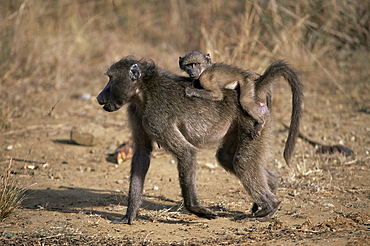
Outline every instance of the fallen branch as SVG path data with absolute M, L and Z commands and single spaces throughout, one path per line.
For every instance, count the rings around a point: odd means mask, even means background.
M 8 160 L 13 161 L 25 162 L 35 164 L 45 164 L 48 162 L 42 161 L 32 160 L 28 159 L 18 158 L 11 157 L 4 159 L 0 159 L 0 161 Z
M 323 154 L 329 154 L 340 153 L 347 157 L 350 156 L 351 156 L 355 153 L 352 150 L 342 145 L 325 145 L 310 139 L 302 134 L 300 131 L 298 137 L 305 141 L 316 148 L 316 153 Z M 286 129 L 289 129 L 289 127 L 284 124 L 283 124 Z

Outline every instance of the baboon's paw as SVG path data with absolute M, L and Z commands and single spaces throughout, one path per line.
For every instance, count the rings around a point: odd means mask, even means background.
M 117 219 L 112 221 L 111 223 L 114 224 L 128 224 L 132 225 L 133 224 L 133 220 L 128 220 L 130 219 L 126 216 L 121 219 Z
M 215 219 L 217 216 L 217 214 L 213 211 L 207 208 L 200 206 L 193 206 L 191 207 L 187 207 L 187 210 L 192 213 L 198 216 L 199 217 L 210 219 Z
M 245 220 L 258 221 L 262 222 L 267 221 L 270 219 L 270 216 L 261 217 L 257 217 L 253 214 L 239 214 L 241 215 L 236 215 L 234 218 L 234 220 Z
M 254 203 L 252 207 L 252 213 L 250 214 L 245 214 L 237 215 L 233 218 L 236 220 L 254 220 L 261 221 L 261 222 L 270 220 L 270 219 L 274 214 L 277 210 L 280 203 L 280 201 L 276 201 L 271 208 L 271 206 L 267 206 L 270 208 L 263 208 L 259 210 L 258 209 L 258 205 Z

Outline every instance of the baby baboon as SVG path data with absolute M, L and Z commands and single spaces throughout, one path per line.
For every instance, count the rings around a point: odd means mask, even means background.
M 288 139 L 287 139 L 284 151 L 284 158 L 287 163 L 288 164 L 295 145 L 295 141 L 299 133 L 299 125 L 301 114 L 301 106 L 303 98 L 303 87 L 299 77 L 299 73 L 283 61 L 279 60 L 271 64 L 260 78 L 255 81 L 255 92 L 257 101 L 261 102 L 262 100 L 263 105 L 267 105 L 268 111 L 272 110 L 271 100 L 272 86 L 277 79 L 282 76 L 290 85 L 292 93 L 292 113 Z M 179 58 L 179 64 L 180 68 L 188 73 L 190 77 L 199 78 L 203 71 L 216 63 L 211 63 L 211 56 L 197 51 L 193 51 L 182 57 Z
M 129 103 L 127 110 L 134 146 L 134 153 L 132 161 L 127 213 L 122 219 L 114 222 L 132 224 L 137 215 L 142 199 L 142 194 L 144 182 L 150 163 L 150 155 L 154 141 L 174 155 L 177 160 L 179 179 L 185 208 L 198 216 L 212 219 L 216 217 L 216 213 L 211 210 L 200 205 L 198 199 L 196 184 L 196 156 L 199 149 L 218 144 L 217 159 L 224 168 L 238 177 L 245 188 L 254 200 L 251 214 L 238 216 L 235 219 L 252 219 L 264 221 L 270 218 L 276 211 L 280 203 L 275 196 L 278 185 L 278 179 L 275 173 L 263 167 L 264 163 L 268 161 L 268 149 L 270 138 L 271 117 L 266 117 L 266 123 L 259 138 L 253 138 L 254 126 L 254 120 L 239 107 L 237 101 L 237 92 L 233 90 L 225 90 L 223 101 L 211 101 L 200 98 L 194 98 L 184 97 L 183 92 L 185 88 L 193 85 L 194 81 L 189 78 L 178 76 L 157 68 L 153 61 L 137 60 L 132 57 L 126 57 L 111 66 L 106 73 L 109 78 L 109 82 L 97 97 L 99 104 L 104 105 L 104 109 L 109 112 L 118 110 L 124 105 Z M 300 104 L 295 107 L 300 112 L 301 104 L 297 101 Z M 294 123 L 299 126 L 299 116 Z M 296 80 L 300 83 L 299 78 L 295 76 Z
M 196 79 L 198 79 L 201 74 L 204 70 L 212 65 L 211 58 L 212 57 L 208 54 L 204 54 L 198 51 L 192 51 L 183 57 L 179 57 L 179 67 L 188 74 L 191 78 Z
M 205 69 L 211 66 L 216 63 L 212 63 L 210 54 L 204 54 L 198 51 L 193 51 L 183 56 L 185 57 L 179 57 L 179 67 L 188 74 L 191 78 L 196 79 L 200 78 L 199 77 Z M 271 110 L 271 100 L 270 93 L 267 93 L 266 104 L 269 110 Z M 256 93 L 256 97 L 263 102 L 262 95 L 261 97 L 262 91 L 261 93 L 257 93 L 256 89 L 255 91 Z M 232 89 L 235 84 L 230 84 L 227 88 Z
M 201 97 L 210 100 L 217 101 L 222 100 L 223 96 L 222 89 L 234 89 L 239 85 L 240 94 L 239 99 L 240 103 L 243 108 L 257 123 L 254 127 L 258 136 L 264 125 L 265 119 L 265 115 L 268 110 L 267 108 L 255 94 L 255 88 L 254 81 L 258 79 L 260 75 L 249 70 L 244 70 L 237 67 L 221 63 L 211 63 L 211 58 L 209 54 L 204 54 L 197 51 L 193 51 L 183 57 L 179 57 L 179 62 L 180 68 L 187 72 L 192 78 L 199 78 L 199 83 L 203 89 L 198 89 L 189 87 L 184 90 L 187 97 Z

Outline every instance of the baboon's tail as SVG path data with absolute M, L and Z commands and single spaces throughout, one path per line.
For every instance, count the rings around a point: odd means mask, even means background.
M 262 92 L 269 94 L 271 93 L 273 83 L 281 76 L 285 78 L 288 82 L 291 88 L 292 94 L 292 111 L 291 120 L 288 137 L 285 145 L 284 154 L 284 159 L 289 166 L 289 161 L 293 152 L 295 145 L 296 140 L 299 134 L 299 130 L 300 120 L 302 112 L 303 91 L 303 86 L 298 73 L 295 69 L 290 66 L 283 60 L 279 60 L 274 62 L 268 67 L 264 73 L 256 83 L 256 88 L 255 89 L 257 93 Z

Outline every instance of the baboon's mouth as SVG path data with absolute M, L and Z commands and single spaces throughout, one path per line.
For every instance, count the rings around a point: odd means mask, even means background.
M 106 103 L 103 107 L 104 110 L 109 112 L 113 112 L 119 110 L 122 106 L 123 105 L 119 105 L 115 103 L 108 103 L 110 102 Z

